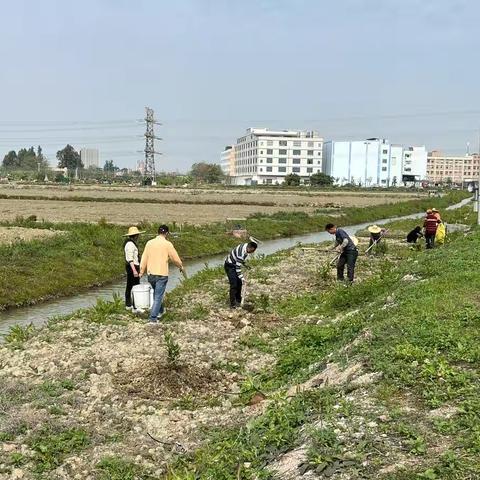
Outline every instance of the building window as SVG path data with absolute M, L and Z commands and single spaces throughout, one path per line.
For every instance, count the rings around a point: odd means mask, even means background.
M 279 146 L 287 146 L 287 141 L 279 141 Z
M 293 150 L 292 153 L 294 155 L 301 155 L 301 150 Z
M 388 162 L 388 160 L 387 159 L 383 159 L 382 162 L 383 164 L 387 164 Z
M 313 156 L 314 154 L 313 150 L 308 150 L 307 153 L 308 156 Z
M 279 155 L 285 155 L 287 154 L 287 150 L 285 149 L 280 149 L 279 151 Z
M 292 160 L 293 164 L 300 164 L 301 160 L 302 159 L 294 159 Z
M 266 171 L 268 172 L 272 172 L 272 167 L 270 166 L 268 167 L 266 167 Z
M 287 159 L 285 158 L 279 158 L 278 161 L 278 163 L 282 164 L 286 164 L 287 163 Z
M 272 163 L 272 158 L 271 157 L 267 157 L 266 162 L 267 163 Z
M 267 149 L 267 155 L 269 155 L 273 154 L 273 149 Z
M 308 145 L 309 149 L 311 147 L 314 147 L 314 142 L 310 141 L 309 141 L 307 145 Z
M 272 140 L 268 140 L 267 142 L 267 146 L 273 146 L 273 141 Z
M 307 164 L 309 165 L 313 165 L 313 159 L 307 159 Z
M 322 154 L 322 152 L 320 151 L 316 154 L 319 156 L 323 155 Z
M 282 173 L 286 173 L 286 167 L 278 167 L 278 172 Z
M 309 167 L 311 168 L 307 168 L 307 173 L 313 173 L 313 168 Z
M 263 168 L 260 168 L 260 172 L 263 172 Z
M 382 152 L 384 155 L 388 154 L 388 150 L 387 149 L 383 149 Z
M 295 173 L 300 173 L 300 167 L 292 167 L 292 172 Z
M 382 167 L 382 171 L 386 172 L 387 171 L 387 167 Z
M 301 141 L 294 141 L 293 144 L 294 147 L 301 147 Z

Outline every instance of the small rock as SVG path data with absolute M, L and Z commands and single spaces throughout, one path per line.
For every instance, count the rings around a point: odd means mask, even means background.
M 25 474 L 23 470 L 14 468 L 16 469 L 13 469 L 11 475 L 11 478 L 13 480 L 18 480 L 23 479 Z

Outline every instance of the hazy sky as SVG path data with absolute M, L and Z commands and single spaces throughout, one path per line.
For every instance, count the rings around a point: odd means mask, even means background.
M 144 106 L 152 106 L 161 125 L 156 133 L 164 139 L 156 147 L 165 154 L 157 160 L 158 169 L 185 171 L 193 161 L 218 161 L 223 146 L 234 141 L 248 126 L 317 130 L 327 139 L 362 139 L 368 137 L 386 137 L 396 143 L 420 144 L 450 152 L 464 153 L 467 140 L 471 142 L 471 150 L 478 150 L 480 67 L 478 58 L 480 3 L 475 0 L 147 0 L 15 0 L 0 0 L 2 27 L 0 31 L 0 157 L 8 150 L 41 143 L 52 162 L 56 151 L 68 142 L 79 148 L 83 146 L 100 147 L 102 162 L 112 157 L 119 166 L 134 166 L 143 148 L 143 126 L 135 121 L 144 117 Z

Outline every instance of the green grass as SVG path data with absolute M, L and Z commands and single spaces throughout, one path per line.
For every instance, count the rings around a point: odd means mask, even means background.
M 34 469 L 36 473 L 41 474 L 52 470 L 61 465 L 65 457 L 71 454 L 80 452 L 90 444 L 90 440 L 88 435 L 83 429 L 75 428 L 57 431 L 52 431 L 45 427 L 44 429 L 32 435 L 27 439 L 27 443 L 34 452 Z
M 95 478 L 99 480 L 148 480 L 153 478 L 145 473 L 142 468 L 131 461 L 118 457 L 110 456 L 102 459 L 97 465 L 98 474 Z

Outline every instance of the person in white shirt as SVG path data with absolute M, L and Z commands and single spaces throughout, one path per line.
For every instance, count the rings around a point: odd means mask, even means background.
M 140 234 L 145 233 L 140 231 L 139 231 L 137 227 L 130 227 L 127 234 L 123 236 L 127 237 L 124 244 L 125 268 L 126 268 L 127 280 L 125 294 L 125 301 L 126 309 L 129 310 L 133 309 L 131 294 L 132 287 L 140 283 L 140 263 L 139 252 L 137 243 Z

